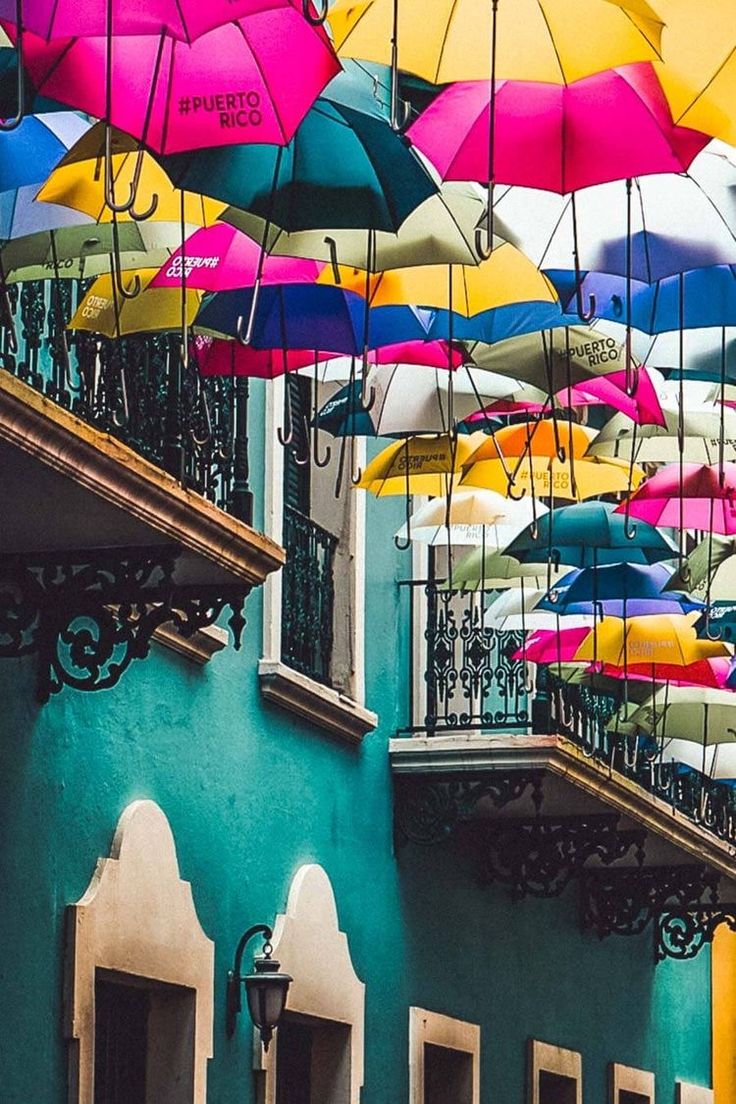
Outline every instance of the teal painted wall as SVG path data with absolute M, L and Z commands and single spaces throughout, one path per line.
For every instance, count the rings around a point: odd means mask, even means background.
M 709 958 L 705 952 L 693 963 L 653 966 L 650 938 L 597 940 L 578 931 L 574 889 L 559 901 L 512 903 L 503 890 L 482 890 L 450 845 L 424 850 L 407 846 L 395 861 L 391 841 L 391 792 L 385 743 L 404 716 L 406 626 L 400 622 L 396 581 L 409 570 L 408 555 L 399 560 L 388 536 L 401 522 L 401 504 L 369 502 L 367 702 L 381 713 L 381 726 L 358 750 L 342 746 L 261 701 L 255 672 L 261 641 L 261 594 L 250 596 L 243 652 L 227 650 L 201 670 L 161 648 L 131 667 L 116 689 L 89 695 L 66 690 L 42 709 L 34 703 L 34 660 L 0 662 L 0 1103 L 5 1104 L 61 1104 L 65 1099 L 66 1062 L 61 1029 L 61 957 L 64 908 L 85 890 L 98 856 L 107 854 L 118 817 L 129 801 L 146 796 L 160 803 L 173 827 L 183 877 L 191 880 L 202 926 L 216 942 L 215 1056 L 209 1071 L 209 1100 L 215 1104 L 250 1104 L 249 1039 L 244 1023 L 232 1044 L 224 1038 L 223 983 L 237 938 L 245 927 L 283 910 L 292 876 L 303 862 L 318 861 L 329 872 L 357 971 L 367 984 L 365 1104 L 391 1104 L 408 1100 L 408 1005 L 415 1004 L 482 1023 L 483 1104 L 523 1101 L 525 1043 L 529 1034 L 584 1052 L 585 1104 L 603 1104 L 607 1063 L 611 1059 L 657 1071 L 660 1104 L 670 1104 L 675 1076 L 704 1084 L 710 1081 Z M 255 464 L 252 481 L 257 488 L 263 475 Z

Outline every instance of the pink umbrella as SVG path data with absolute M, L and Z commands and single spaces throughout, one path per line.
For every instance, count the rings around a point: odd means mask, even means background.
M 259 11 L 295 5 L 293 0 L 189 0 L 147 0 L 141 3 L 132 3 L 128 0 L 115 0 L 109 11 L 110 21 L 108 26 L 108 0 L 22 0 L 23 28 L 46 39 L 82 36 L 128 35 L 164 33 L 190 43 L 201 35 L 223 24 Z M 16 23 L 16 0 L 0 0 L 0 19 Z
M 636 375 L 636 384 L 633 394 L 629 395 L 626 389 L 626 371 L 620 371 L 586 380 L 571 388 L 559 392 L 556 397 L 562 406 L 590 405 L 591 402 L 605 404 L 623 413 L 639 425 L 650 424 L 664 426 L 666 422 L 651 378 L 643 366 Z
M 641 175 L 683 171 L 711 139 L 701 133 L 675 125 L 657 75 L 648 61 L 601 72 L 566 85 L 504 80 L 496 82 L 493 178 L 496 183 L 519 185 L 564 193 L 597 184 Z M 444 180 L 483 181 L 489 180 L 490 87 L 488 82 L 462 82 L 449 86 L 430 105 L 407 132 L 412 143 L 431 160 Z
M 23 36 L 25 63 L 37 92 L 111 122 L 158 152 L 171 153 L 207 147 L 247 143 L 287 144 L 315 99 L 340 67 L 324 29 L 311 24 L 295 6 L 290 5 L 258 12 L 203 33 L 191 46 L 167 35 L 116 36 L 111 60 L 108 54 L 108 40 L 105 36 L 55 39 L 49 43 L 27 31 Z M 5 25 L 12 36 L 15 27 Z
M 516 651 L 512 657 L 515 660 L 523 660 L 539 664 L 548 664 L 572 662 L 579 647 L 591 632 L 590 628 L 585 626 L 553 630 L 538 630 L 529 634 L 524 645 Z
M 229 224 L 217 223 L 211 226 L 198 229 L 165 263 L 151 283 L 151 287 L 181 287 L 183 278 L 186 287 L 207 291 L 220 291 L 253 286 L 259 279 L 264 284 L 313 283 L 324 267 L 324 263 L 298 258 L 263 255 L 261 248 L 253 239 Z
M 271 379 L 313 364 L 315 355 L 313 351 L 303 350 L 259 350 L 241 344 L 236 340 L 225 340 L 198 333 L 190 343 L 190 354 L 203 376 L 220 376 L 253 377 Z
M 619 679 L 631 679 L 650 682 L 654 681 L 669 682 L 674 685 L 692 685 L 709 686 L 715 688 L 724 688 L 731 669 L 731 659 L 727 657 L 712 657 L 681 666 L 661 663 L 649 664 L 629 664 L 626 669 L 606 663 L 595 663 L 590 667 L 607 676 Z
M 469 425 L 486 422 L 489 417 L 510 415 L 520 413 L 538 414 L 546 409 L 545 404 L 526 400 L 498 400 L 476 412 L 464 419 L 465 424 Z
M 723 479 L 720 478 L 719 465 L 681 464 L 667 465 L 650 478 L 644 481 L 629 499 L 616 508 L 615 513 L 629 515 L 654 525 L 730 535 L 736 534 L 736 463 L 723 463 Z

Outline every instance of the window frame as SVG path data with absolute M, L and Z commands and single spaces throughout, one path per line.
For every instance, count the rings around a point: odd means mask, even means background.
M 620 1104 L 619 1099 L 621 1092 L 631 1092 L 647 1097 L 647 1104 L 655 1104 L 655 1076 L 653 1072 L 631 1067 L 618 1063 L 612 1062 L 609 1066 L 609 1104 Z
M 481 1030 L 479 1025 L 412 1005 L 409 1010 L 409 1104 L 424 1104 L 425 1076 L 425 1043 L 470 1055 L 472 1063 L 472 1104 L 480 1104 L 480 1056 Z
M 576 1085 L 576 1104 L 582 1104 L 582 1057 L 580 1052 L 547 1043 L 530 1037 L 528 1048 L 528 1085 L 527 1096 L 528 1104 L 540 1104 L 539 1077 L 540 1072 L 546 1072 L 574 1080 Z

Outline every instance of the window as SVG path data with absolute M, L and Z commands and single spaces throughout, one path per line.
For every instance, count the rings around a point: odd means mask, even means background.
M 655 1078 L 653 1073 L 612 1062 L 609 1068 L 609 1104 L 654 1104 L 655 1094 Z
M 207 1061 L 212 1052 L 214 946 L 199 926 L 193 902 L 191 885 L 180 878 L 172 833 L 162 810 L 151 801 L 136 801 L 120 817 L 109 857 L 100 860 L 84 896 L 68 909 L 65 1003 L 65 1032 L 70 1041 L 70 1104 L 206 1104 Z
M 194 990 L 172 986 L 125 974 L 111 974 L 97 969 L 95 984 L 95 1045 L 94 1104 L 188 1104 L 193 1098 Z
M 266 431 L 268 443 L 265 470 L 265 533 L 286 547 L 287 561 L 282 571 L 270 576 L 264 591 L 264 656 L 258 668 L 263 696 L 308 718 L 330 732 L 355 743 L 378 722 L 376 716 L 364 707 L 364 537 L 365 495 L 354 493 L 350 482 L 350 448 L 346 448 L 339 496 L 335 497 L 341 461 L 340 441 L 320 432 L 320 459 L 330 458 L 323 468 L 305 461 L 309 447 L 309 424 L 313 416 L 313 381 L 293 373 L 273 381 L 266 393 Z M 323 404 L 337 385 L 319 385 L 318 403 Z M 278 444 L 277 429 L 283 426 L 292 439 L 286 448 Z M 364 441 L 356 443 L 356 463 L 363 463 Z
M 580 1053 L 535 1040 L 529 1040 L 529 1079 L 528 1098 L 529 1104 L 582 1104 L 582 1062 Z
M 350 1029 L 348 1025 L 287 1013 L 278 1030 L 278 1048 L 276 1074 L 276 1104 L 350 1104 Z
M 275 919 L 273 940 L 274 955 L 294 978 L 289 992 L 286 1012 L 267 1053 L 258 1045 L 256 1067 L 260 1074 L 259 1099 L 265 1104 L 359 1104 L 363 1075 L 363 1058 L 365 985 L 358 979 L 351 961 L 347 936 L 340 930 L 335 899 L 327 873 L 317 864 L 300 867 L 290 888 L 286 911 Z
M 411 1104 L 480 1104 L 480 1026 L 413 1006 L 410 1010 L 409 1028 L 410 1098 Z

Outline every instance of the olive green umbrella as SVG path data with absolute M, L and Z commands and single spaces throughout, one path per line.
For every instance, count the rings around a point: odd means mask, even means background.
M 525 334 L 489 345 L 481 342 L 471 343 L 468 347 L 470 357 L 477 366 L 502 374 L 510 375 L 552 393 L 594 377 L 626 369 L 626 348 L 608 335 L 585 326 L 570 326 Z
M 479 546 L 474 548 L 460 559 L 453 569 L 451 584 L 453 589 L 476 590 L 487 590 L 506 589 L 521 585 L 521 581 L 533 588 L 542 588 L 547 585 L 548 567 L 547 562 L 529 563 L 521 563 L 512 556 Z M 552 570 L 553 582 L 565 574 L 569 568 L 557 566 Z M 443 588 L 450 587 L 449 581 Z

